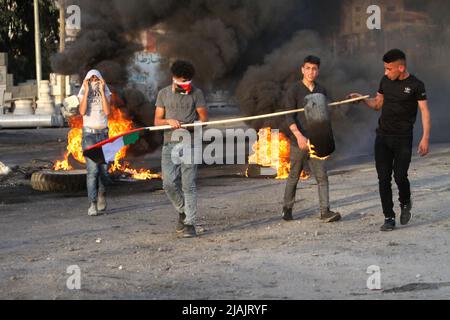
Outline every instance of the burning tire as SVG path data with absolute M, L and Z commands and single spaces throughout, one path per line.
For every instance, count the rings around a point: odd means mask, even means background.
M 58 171 L 54 171 L 46 170 L 44 171 L 36 172 L 32 174 L 31 181 L 31 185 L 32 189 L 39 191 L 48 192 L 75 192 L 84 190 L 86 187 L 86 170 Z

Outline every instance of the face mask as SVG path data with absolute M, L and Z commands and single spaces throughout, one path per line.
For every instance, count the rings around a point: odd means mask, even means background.
M 183 82 L 179 82 L 175 80 L 174 79 L 175 88 L 175 92 L 184 95 L 188 95 L 191 93 L 192 89 L 192 81 Z

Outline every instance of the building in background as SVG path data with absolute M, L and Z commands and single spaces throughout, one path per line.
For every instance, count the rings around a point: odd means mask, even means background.
M 426 52 L 425 48 L 431 44 L 431 40 L 430 33 L 435 32 L 436 27 L 433 22 L 427 11 L 427 5 L 426 1 L 413 0 L 379 0 L 376 4 L 381 8 L 381 30 L 370 30 L 367 26 L 367 21 L 370 15 L 366 12 L 368 7 L 375 4 L 373 0 L 344 0 L 341 9 L 341 21 L 338 34 L 334 38 L 334 45 L 337 53 L 348 55 L 352 55 L 361 52 L 378 55 L 394 47 L 400 47 L 407 51 L 408 55 L 412 61 L 420 59 L 416 52 Z

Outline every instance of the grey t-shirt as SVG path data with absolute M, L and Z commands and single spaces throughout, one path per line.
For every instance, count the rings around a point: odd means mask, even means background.
M 156 106 L 165 109 L 165 119 L 174 119 L 179 121 L 183 124 L 193 123 L 198 120 L 197 108 L 206 107 L 206 103 L 203 92 L 199 89 L 194 87 L 192 91 L 188 96 L 173 92 L 171 85 L 159 91 L 157 98 Z M 167 129 L 164 134 L 164 142 L 167 143 L 171 141 L 172 131 Z

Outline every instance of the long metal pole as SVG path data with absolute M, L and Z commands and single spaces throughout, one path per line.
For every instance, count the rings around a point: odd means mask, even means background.
M 40 80 L 41 81 L 42 79 L 41 58 L 41 50 L 40 35 L 39 14 L 39 7 L 38 0 L 34 0 L 34 16 L 35 38 L 35 48 L 36 68 L 37 93 L 39 97 Z

